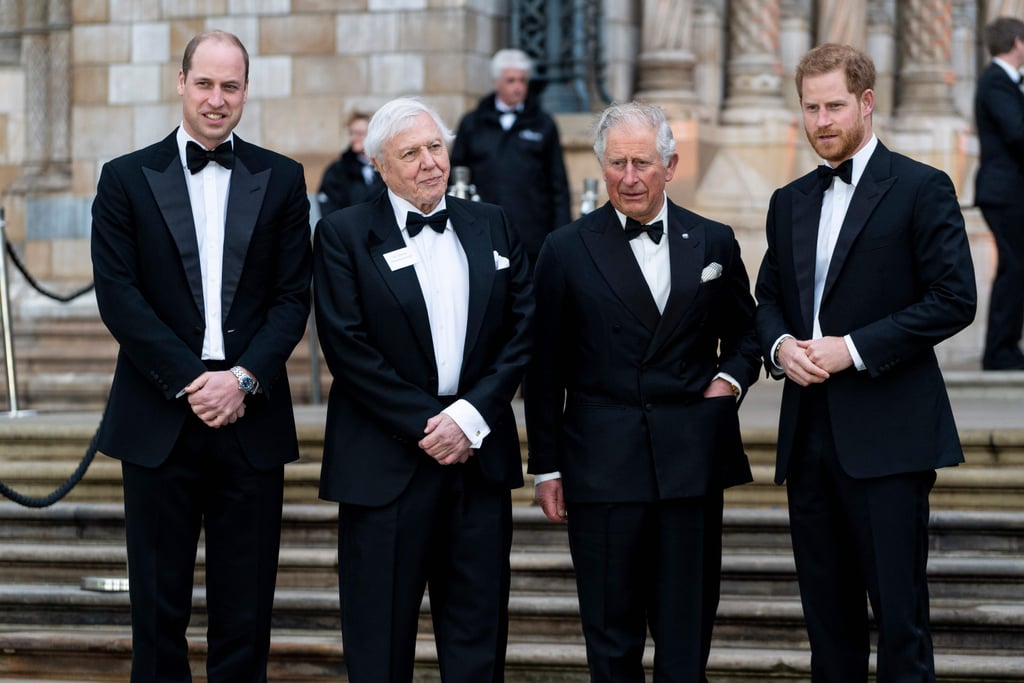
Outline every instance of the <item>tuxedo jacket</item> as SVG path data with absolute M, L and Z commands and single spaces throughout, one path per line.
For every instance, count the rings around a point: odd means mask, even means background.
M 861 372 L 852 366 L 823 382 L 838 458 L 845 472 L 856 479 L 933 469 L 962 462 L 963 456 L 946 389 L 933 348 L 972 322 L 976 305 L 975 277 L 964 222 L 952 182 L 945 173 L 888 150 L 879 142 L 855 190 L 831 258 L 818 315 L 823 336 L 850 336 L 867 369 Z M 783 333 L 810 340 L 813 326 L 813 287 L 816 247 L 823 192 L 815 171 L 774 192 L 767 217 L 767 248 L 757 281 L 757 330 L 768 370 L 775 371 L 770 358 L 772 345 Z M 781 405 L 775 482 L 784 481 L 797 437 L 803 388 L 786 379 Z
M 975 96 L 975 117 L 980 150 L 979 166 L 975 179 L 975 203 L 980 206 L 1020 205 L 1024 200 L 1024 96 L 1018 86 L 1000 66 L 992 62 L 984 70 L 979 78 Z
M 96 295 L 101 317 L 120 345 L 107 409 L 100 428 L 98 448 L 107 455 L 140 465 L 154 467 L 166 460 L 191 409 L 186 398 L 175 395 L 207 369 L 201 357 L 205 326 L 200 256 L 186 179 L 174 132 L 160 142 L 104 164 L 92 210 L 92 254 Z M 226 210 L 221 304 L 226 365 L 243 365 L 260 381 L 261 393 L 246 398 L 246 414 L 233 425 L 242 447 L 253 467 L 268 469 L 299 457 L 285 362 L 303 334 L 308 320 L 311 265 L 308 205 L 302 168 L 294 161 L 233 136 L 236 161 L 231 174 Z
M 666 233 L 671 261 L 671 290 L 664 312 L 660 313 L 611 203 L 548 235 L 536 264 L 537 328 L 534 358 L 525 384 L 530 473 L 562 472 L 564 498 L 570 502 L 644 502 L 693 496 L 752 480 L 739 433 L 736 401 L 732 396 L 705 400 L 703 393 L 718 372 L 729 373 L 745 392 L 756 379 L 760 361 L 753 324 L 754 306 L 748 277 L 732 229 L 669 203 Z M 721 265 L 719 276 L 701 275 L 711 263 Z
M 438 373 L 425 300 L 412 264 L 392 269 L 386 256 L 406 246 L 387 192 L 374 200 L 335 212 L 318 222 L 314 239 L 314 294 L 317 328 L 325 359 L 334 377 L 329 396 L 320 492 L 321 498 L 345 503 L 378 506 L 392 502 L 408 485 L 418 465 L 428 457 L 418 446 L 428 419 L 442 411 L 451 400 L 437 397 Z M 465 466 L 479 468 L 486 482 L 511 489 L 523 484 L 519 437 L 511 405 L 529 357 L 534 308 L 525 255 L 500 207 L 466 201 L 450 196 L 445 199 L 451 224 L 466 254 L 469 280 L 468 318 L 457 398 L 469 401 L 492 430 Z

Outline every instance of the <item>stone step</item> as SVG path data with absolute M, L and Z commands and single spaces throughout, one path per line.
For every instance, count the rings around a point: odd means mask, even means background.
M 73 680 L 79 683 L 103 683 L 127 680 L 130 663 L 130 636 L 126 628 L 62 629 L 0 628 L 0 683 L 15 683 L 20 679 L 38 681 L 43 675 L 58 680 L 57 674 L 70 673 L 73 677 L 59 676 L 59 680 Z M 272 637 L 268 678 L 274 681 L 312 683 L 346 681 L 340 636 L 336 634 L 315 634 L 277 631 Z M 741 683 L 779 681 L 806 683 L 810 680 L 810 655 L 805 649 L 712 648 L 709 663 L 709 678 L 712 683 Z M 588 679 L 584 648 L 581 644 L 510 642 L 507 652 L 505 672 L 506 683 L 585 683 Z M 990 683 L 1024 680 L 1024 656 L 1009 654 L 999 656 L 937 653 L 936 658 L 937 678 L 945 683 Z M 433 642 L 422 638 L 416 648 L 416 679 L 418 683 L 440 682 Z M 206 653 L 205 637 L 198 633 L 189 638 L 194 682 L 206 683 L 203 659 Z M 654 653 L 645 652 L 645 664 L 650 676 Z

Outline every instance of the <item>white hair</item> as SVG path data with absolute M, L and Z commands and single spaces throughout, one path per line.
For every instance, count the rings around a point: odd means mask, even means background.
M 656 131 L 656 149 L 666 166 L 675 152 L 676 145 L 671 128 L 662 109 L 657 105 L 635 102 L 613 104 L 602 112 L 595 129 L 593 150 L 603 165 L 607 141 L 607 133 L 609 129 L 623 125 L 647 127 Z
M 529 56 L 523 51 L 518 49 L 501 49 L 492 57 L 491 64 L 491 74 L 493 79 L 498 79 L 505 69 L 510 69 L 523 71 L 527 72 L 528 77 L 531 73 L 533 68 L 533 63 Z
M 379 158 L 385 144 L 399 133 L 412 125 L 412 119 L 423 113 L 428 113 L 437 125 L 446 144 L 450 145 L 454 138 L 454 134 L 445 124 L 438 113 L 419 99 L 411 97 L 405 97 L 392 100 L 380 107 L 370 120 L 364 144 L 366 154 L 371 158 Z

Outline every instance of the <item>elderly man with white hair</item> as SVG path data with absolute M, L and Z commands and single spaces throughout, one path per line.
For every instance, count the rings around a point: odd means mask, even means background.
M 472 180 L 482 201 L 496 203 L 504 208 L 524 245 L 532 267 L 546 234 L 570 221 L 570 195 L 558 129 L 552 117 L 540 109 L 539 101 L 529 93 L 529 80 L 533 65 L 528 55 L 520 50 L 506 49 L 496 52 L 490 64 L 495 90 L 480 100 L 476 109 L 467 113 L 459 124 L 452 153 L 452 165 L 469 167 Z
M 411 682 L 413 675 L 417 627 L 424 590 L 427 585 L 441 676 L 446 683 L 478 683 L 503 680 L 510 581 L 511 489 L 523 485 L 519 438 L 511 403 L 529 358 L 533 305 L 525 254 L 501 208 L 447 196 L 449 130 L 435 112 L 417 99 L 399 98 L 381 107 L 370 121 L 365 146 L 388 189 L 375 200 L 336 211 L 318 222 L 314 245 L 315 306 L 319 336 L 334 382 L 329 395 L 320 497 L 339 503 L 339 578 L 345 659 L 351 683 Z

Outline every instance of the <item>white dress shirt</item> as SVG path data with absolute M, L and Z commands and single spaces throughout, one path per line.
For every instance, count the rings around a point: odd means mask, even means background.
M 816 249 L 813 298 L 813 321 L 812 340 L 824 337 L 820 327 L 819 312 L 825 284 L 833 253 L 854 192 L 878 143 L 877 137 L 873 135 L 867 144 L 852 156 L 851 183 L 847 184 L 837 177 L 833 178 L 830 186 L 824 192 L 820 214 Z M 856 369 L 865 371 L 866 367 L 850 335 L 848 334 L 843 337 Z M 771 350 L 771 356 L 774 365 L 775 352 L 779 345 L 793 335 L 782 335 L 774 343 Z
M 205 327 L 201 359 L 206 360 L 223 360 L 225 356 L 222 322 L 222 289 L 223 255 L 227 199 L 231 175 L 231 171 L 212 161 L 196 174 L 190 172 L 186 163 L 186 145 L 190 140 L 205 147 L 186 133 L 183 124 L 178 127 L 176 138 L 179 150 L 179 154 L 186 180 L 196 233 L 203 286 Z M 233 133 L 225 140 L 233 142 Z
M 506 104 L 496 96 L 495 99 L 495 107 L 500 112 L 499 117 L 499 122 L 504 131 L 508 131 L 513 125 L 519 112 L 523 110 L 522 102 L 514 107 Z
M 422 213 L 418 209 L 389 189 L 388 193 L 402 237 L 413 257 L 413 266 L 426 304 L 438 375 L 437 395 L 442 396 L 454 396 L 458 391 L 465 346 L 468 317 L 469 285 L 468 263 L 465 252 L 449 221 L 443 233 L 438 233 L 426 225 L 416 237 L 410 237 L 405 225 L 408 212 Z M 491 429 L 473 405 L 464 399 L 459 399 L 441 411 L 453 419 L 470 441 L 471 448 L 479 448 Z M 445 209 L 446 203 L 443 197 L 432 214 Z

